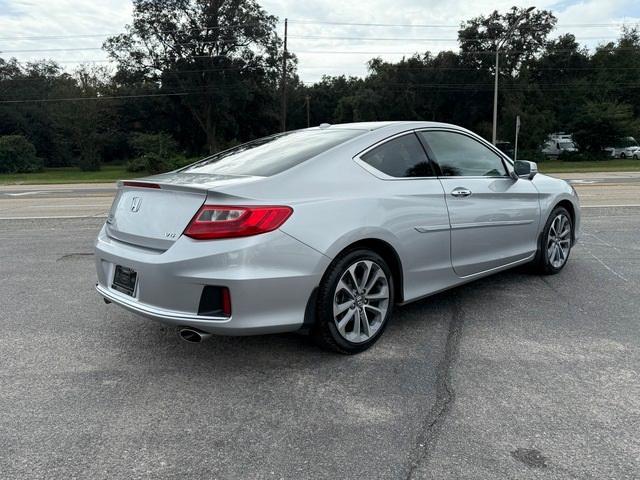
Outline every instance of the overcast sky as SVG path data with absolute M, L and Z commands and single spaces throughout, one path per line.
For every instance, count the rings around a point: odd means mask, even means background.
M 640 23 L 640 0 L 569 0 L 557 2 L 546 0 L 527 2 L 508 0 L 369 0 L 365 1 L 325 0 L 312 1 L 290 0 L 264 0 L 259 3 L 270 13 L 282 19 L 289 17 L 289 49 L 299 57 L 299 72 L 302 80 L 310 82 L 317 80 L 324 74 L 366 75 L 366 61 L 374 56 L 395 60 L 413 53 L 457 48 L 456 31 L 460 22 L 481 14 L 489 14 L 494 8 L 503 11 L 514 5 L 551 9 L 558 18 L 558 28 L 554 35 L 569 31 L 575 34 L 580 42 L 590 47 L 617 38 L 621 23 Z M 52 58 L 71 68 L 79 61 L 103 60 L 106 55 L 99 49 L 106 35 L 120 32 L 131 19 L 131 0 L 126 0 L 0 0 L 0 53 L 0 57 L 6 58 L 14 56 L 20 60 Z M 306 21 L 393 24 L 436 25 L 444 27 L 385 27 L 315 24 Z M 17 38 L 55 35 L 93 35 L 81 38 Z M 345 39 L 299 38 L 300 36 L 349 37 Z M 50 52 L 17 52 L 17 50 L 58 49 Z M 351 37 L 373 37 L 384 40 L 364 40 Z M 367 53 L 336 53 L 355 51 Z M 94 48 L 96 50 L 72 50 Z

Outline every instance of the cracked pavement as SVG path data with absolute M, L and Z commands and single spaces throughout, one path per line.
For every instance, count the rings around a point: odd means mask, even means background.
M 519 270 L 502 273 L 398 309 L 395 320 L 375 347 L 359 356 L 345 357 L 323 352 L 298 335 L 233 338 L 216 337 L 200 346 L 180 343 L 172 331 L 103 302 L 93 291 L 94 271 L 91 247 L 102 219 L 5 220 L 0 222 L 0 383 L 0 474 L 3 479 L 61 478 L 378 479 L 640 478 L 640 211 L 640 207 L 585 210 L 582 239 L 562 274 L 544 278 Z

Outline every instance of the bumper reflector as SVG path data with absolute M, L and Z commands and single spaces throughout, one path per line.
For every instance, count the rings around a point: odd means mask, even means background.
M 207 316 L 216 316 L 231 317 L 231 301 L 230 292 L 227 287 L 213 286 L 205 286 L 203 289 L 200 300 L 198 311 L 198 315 Z

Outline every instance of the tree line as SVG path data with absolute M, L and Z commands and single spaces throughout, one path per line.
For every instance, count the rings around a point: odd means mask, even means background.
M 12 58 L 0 59 L 0 138 L 0 172 L 76 165 L 86 170 L 98 170 L 103 163 L 130 161 L 130 169 L 160 171 L 193 158 L 280 130 L 283 42 L 276 29 L 278 21 L 254 0 L 211 2 L 199 0 L 134 0 L 133 20 L 124 33 L 107 39 L 103 46 L 116 67 L 82 65 L 70 73 L 53 60 L 22 63 Z M 499 139 L 513 141 L 515 118 L 520 115 L 522 123 L 519 145 L 533 152 L 551 131 L 571 131 L 583 151 L 597 153 L 620 137 L 637 134 L 640 111 L 640 33 L 634 28 L 623 29 L 618 39 L 601 45 L 591 52 L 571 34 L 551 37 L 557 20 L 550 10 L 527 11 L 516 8 L 470 19 L 459 26 L 457 51 L 421 52 L 394 62 L 371 58 L 366 77 L 328 76 L 309 86 L 298 78 L 295 51 L 286 56 L 287 129 L 306 128 L 308 101 L 310 124 L 387 120 L 430 120 L 460 124 L 490 139 L 496 44 L 521 16 L 521 21 L 500 49 Z M 9 158 L 28 158 L 23 167 L 13 165 Z

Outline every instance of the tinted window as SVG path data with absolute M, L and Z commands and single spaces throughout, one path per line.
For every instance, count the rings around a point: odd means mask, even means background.
M 435 132 L 423 132 L 419 133 L 429 146 L 444 176 L 505 176 L 507 172 L 500 157 L 490 149 L 468 136 L 451 132 L 437 131 Z
M 305 161 L 337 145 L 364 133 L 364 130 L 335 129 L 317 129 L 299 131 L 275 135 L 250 142 L 216 154 L 182 170 L 187 173 L 234 175 L 270 176 L 281 172 Z
M 361 156 L 363 161 L 380 171 L 390 176 L 402 178 L 403 177 L 418 177 L 435 176 L 424 150 L 416 136 L 412 133 L 391 140 L 372 150 Z

